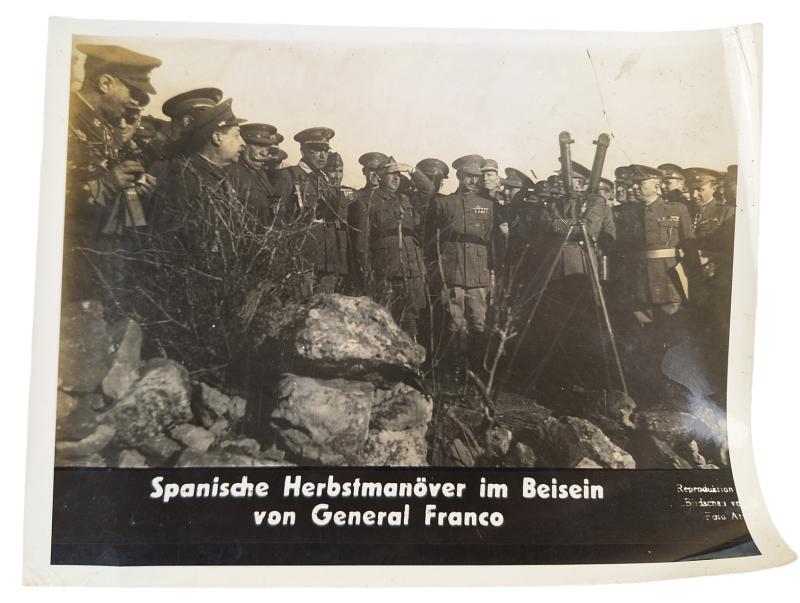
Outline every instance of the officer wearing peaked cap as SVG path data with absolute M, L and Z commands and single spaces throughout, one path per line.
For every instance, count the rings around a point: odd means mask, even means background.
M 467 351 L 477 371 L 485 342 L 487 297 L 492 279 L 492 235 L 494 227 L 494 203 L 480 193 L 485 161 L 481 155 L 468 155 L 457 159 L 452 164 L 459 182 L 458 189 L 450 195 L 436 197 L 432 202 L 425 220 L 426 239 L 433 242 L 430 247 L 435 250 L 438 282 L 444 289 L 442 295 L 448 317 L 448 329 L 451 335 L 450 364 L 454 377 L 459 377 Z
M 507 196 L 509 203 L 513 200 L 515 196 L 521 192 L 532 190 L 535 187 L 533 181 L 521 171 L 511 167 L 505 169 L 505 177 L 501 181 Z
M 633 182 L 630 176 L 631 171 L 630 166 L 621 166 L 615 169 L 614 173 L 616 188 L 616 199 L 619 204 L 634 202 L 636 198 L 633 187 Z
M 331 185 L 338 189 L 342 185 L 344 166 L 343 160 L 341 156 L 338 152 L 331 152 L 326 163 L 325 170 L 331 182 Z
M 687 201 L 685 175 L 683 169 L 675 164 L 666 163 L 658 166 L 658 170 L 662 176 L 663 192 L 665 199 L 674 202 L 683 202 Z
M 276 127 L 269 124 L 251 122 L 243 124 L 240 128 L 240 133 L 245 143 L 245 148 L 238 162 L 232 163 L 228 169 L 229 176 L 240 197 L 254 210 L 263 224 L 271 224 L 275 218 L 280 197 L 276 188 L 272 183 L 266 169 L 269 156 L 269 149 L 274 136 L 277 132 Z
M 352 242 L 355 273 L 364 291 L 381 303 L 389 307 L 395 319 L 412 338 L 417 338 L 419 316 L 426 303 L 424 286 L 425 272 L 425 263 L 420 234 L 421 218 L 405 195 L 399 192 L 402 172 L 409 173 L 414 170 L 411 166 L 398 163 L 390 156 L 379 170 L 380 185 L 370 196 L 360 198 L 353 203 L 350 215 L 353 221 Z
M 495 201 L 501 201 L 501 179 L 499 175 L 499 167 L 497 161 L 493 159 L 485 159 L 481 171 L 483 175 L 482 188 L 484 194 L 489 198 Z
M 713 234 L 716 229 L 726 222 L 735 218 L 735 208 L 725 204 L 722 198 L 720 187 L 722 174 L 716 171 L 704 168 L 688 168 L 686 172 L 688 183 L 689 193 L 694 205 L 693 222 L 699 244 L 703 248 L 702 240 Z
M 694 230 L 687 208 L 683 203 L 667 201 L 661 195 L 662 172 L 647 166 L 635 164 L 629 166 L 628 175 L 639 190 L 641 202 L 624 204 L 614 209 L 617 232 L 617 250 L 621 267 L 620 276 L 627 301 L 626 305 L 634 311 L 638 320 L 643 323 L 651 322 L 664 323 L 665 317 L 676 314 L 685 298 L 696 299 L 706 294 L 703 285 Z
M 242 212 L 246 211 L 245 201 L 232 178 L 232 165 L 238 161 L 245 145 L 240 133 L 240 124 L 245 122 L 233 113 L 231 99 L 212 107 L 197 107 L 192 110 L 192 120 L 179 139 L 182 154 L 174 158 L 165 174 L 159 181 L 151 222 L 152 234 L 163 248 L 193 249 L 213 257 L 223 257 L 233 242 L 225 238 L 225 229 L 219 227 L 233 208 Z M 242 219 L 256 219 L 257 215 L 248 211 Z
M 708 307 L 716 310 L 709 315 L 710 323 L 718 325 L 716 336 L 717 341 L 723 341 L 722 332 L 727 329 L 730 306 L 730 289 L 732 280 L 733 251 L 735 223 L 735 207 L 726 204 L 721 197 L 720 184 L 723 175 L 717 171 L 704 168 L 688 168 L 686 172 L 689 191 L 694 205 L 692 218 L 704 274 L 713 296 L 708 301 Z M 724 321 L 720 322 L 720 317 L 725 317 Z
M 362 167 L 362 173 L 365 177 L 365 186 L 356 193 L 356 199 L 369 196 L 369 194 L 378 188 L 380 181 L 378 171 L 390 158 L 384 153 L 373 151 L 361 155 L 358 160 Z
M 269 157 L 269 152 L 277 132 L 276 127 L 269 124 L 249 122 L 243 125 L 240 129 L 241 134 L 246 146 L 242 158 L 247 166 L 257 170 L 265 171 Z
M 76 50 L 85 55 L 83 80 L 79 89 L 70 95 L 67 161 L 67 179 L 64 251 L 64 300 L 92 297 L 97 290 L 93 269 L 77 249 L 82 247 L 97 248 L 115 245 L 118 237 L 131 228 L 145 225 L 140 197 L 151 195 L 156 179 L 146 174 L 141 160 L 131 154 L 123 135 L 126 114 L 139 112 L 155 91 L 150 81 L 150 72 L 161 64 L 161 60 L 117 46 L 79 44 Z
M 331 293 L 335 292 L 347 270 L 347 260 L 341 256 L 338 231 L 347 228 L 345 215 L 339 204 L 339 195 L 325 170 L 330 152 L 330 140 L 336 135 L 333 129 L 326 127 L 311 127 L 298 132 L 293 139 L 300 144 L 301 159 L 297 165 L 286 167 L 275 172 L 275 185 L 280 194 L 277 223 L 282 225 L 289 231 L 296 232 L 301 249 L 298 259 L 298 268 L 302 276 L 302 283 L 297 292 L 300 298 L 305 298 L 316 292 Z

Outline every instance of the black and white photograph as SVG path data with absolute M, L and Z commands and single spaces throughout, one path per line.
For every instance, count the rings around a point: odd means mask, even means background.
M 760 27 L 649 34 L 583 32 L 266 27 L 162 30 L 64 21 L 59 32 L 62 88 L 47 90 L 67 112 L 48 142 L 66 162 L 46 173 L 63 185 L 62 198 L 42 197 L 63 222 L 56 292 L 58 355 L 49 412 L 54 413 L 52 565 L 577 564 L 698 561 L 759 557 L 734 483 L 729 432 L 738 383 L 753 351 L 733 343 L 732 329 L 749 310 L 732 299 L 755 269 L 743 239 L 756 227 L 745 191 L 752 195 L 758 148 L 742 145 L 746 126 L 758 121 Z M 108 516 L 92 520 L 92 508 L 115 508 Z
M 306 465 L 713 469 L 728 466 L 725 420 L 728 337 L 737 191 L 737 149 L 720 48 L 709 41 L 678 50 L 666 39 L 640 49 L 557 47 L 516 57 L 513 49 L 365 48 L 331 45 L 300 49 L 281 43 L 95 39 L 75 37 L 70 100 L 56 465 L 113 467 Z M 511 94 L 509 84 L 526 72 L 539 74 L 537 96 Z M 491 74 L 492 83 L 475 90 L 471 73 Z M 718 92 L 700 97 L 693 90 L 699 83 Z

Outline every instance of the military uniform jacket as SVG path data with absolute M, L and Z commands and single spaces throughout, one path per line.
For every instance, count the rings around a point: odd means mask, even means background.
M 587 258 L 584 252 L 583 235 L 574 218 L 564 217 L 569 215 L 568 207 L 565 202 L 559 201 L 546 208 L 542 215 L 545 239 L 542 244 L 547 248 L 541 251 L 546 262 L 552 262 L 571 226 L 575 225 L 552 276 L 556 278 L 577 274 L 589 274 L 589 268 L 586 264 Z M 603 250 L 609 249 L 611 243 L 616 237 L 616 227 L 612 209 L 608 207 L 604 198 L 598 195 L 589 195 L 582 211 L 582 218 L 588 234 L 595 243 Z
M 188 157 L 176 157 L 159 180 L 150 217 L 150 231 L 159 248 L 196 253 L 207 253 L 220 258 L 235 251 L 241 254 L 248 252 L 240 246 L 249 237 L 240 237 L 237 233 L 252 232 L 258 228 L 257 216 L 240 199 L 226 169 L 215 164 L 196 152 Z
M 70 98 L 68 139 L 65 232 L 89 236 L 98 234 L 111 210 L 115 194 L 103 182 L 111 166 L 118 161 L 123 144 L 121 130 L 112 126 L 77 93 L 73 93 Z
M 377 189 L 370 195 L 359 199 L 351 205 L 350 214 L 352 230 L 351 240 L 356 269 L 363 282 L 411 278 L 421 278 L 425 276 L 424 260 L 419 229 L 421 224 L 421 218 L 405 195 Z
M 278 170 L 275 174 L 274 184 L 280 196 L 277 223 L 292 228 L 299 228 L 302 245 L 301 253 L 306 264 L 321 273 L 336 274 L 348 274 L 347 254 L 342 252 L 348 246 L 341 241 L 347 237 L 347 227 L 345 198 L 331 185 L 328 177 L 324 172 L 312 169 L 303 162 L 296 166 L 292 166 Z
M 677 250 L 682 249 L 685 255 L 683 263 L 686 274 L 691 278 L 698 274 L 699 268 L 694 229 L 686 207 L 683 203 L 669 202 L 659 197 L 649 205 L 642 203 L 629 203 L 618 206 L 614 211 L 617 235 L 617 251 L 619 263 L 619 276 L 626 293 L 640 304 L 660 304 L 677 303 L 683 301 L 683 296 L 677 285 L 674 269 L 680 260 Z
M 249 163 L 243 155 L 239 161 L 226 168 L 231 182 L 236 189 L 239 197 L 242 201 L 259 219 L 264 225 L 270 225 L 276 217 L 276 212 L 280 198 L 277 190 L 271 182 L 265 170 Z
M 699 248 L 704 251 L 707 248 L 712 251 L 717 251 L 715 241 L 714 233 L 724 224 L 735 219 L 735 207 L 713 200 L 708 203 L 697 208 L 693 215 L 693 222 L 695 233 Z
M 438 250 L 438 260 L 447 286 L 472 287 L 488 287 L 490 283 L 490 266 L 492 266 L 492 236 L 494 224 L 493 202 L 476 192 L 457 192 L 452 194 L 435 198 L 431 204 L 425 220 L 426 238 L 433 243 L 432 248 Z M 435 244 L 438 232 L 438 245 Z

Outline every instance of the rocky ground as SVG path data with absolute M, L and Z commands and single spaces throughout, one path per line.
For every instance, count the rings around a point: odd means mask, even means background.
M 56 466 L 181 467 L 313 465 L 470 466 L 617 468 L 714 468 L 727 463 L 724 415 L 712 402 L 689 394 L 686 408 L 650 408 L 642 411 L 624 392 L 567 390 L 560 396 L 537 399 L 536 394 L 499 393 L 491 413 L 474 388 L 449 391 L 419 377 L 426 350 L 409 339 L 383 308 L 364 298 L 320 294 L 304 305 L 290 305 L 253 321 L 254 345 L 275 374 L 265 420 L 254 431 L 247 402 L 234 391 L 225 392 L 192 378 L 184 366 L 167 358 L 141 359 L 143 331 L 132 319 L 107 325 L 102 306 L 94 300 L 73 304 L 63 310 L 57 406 Z

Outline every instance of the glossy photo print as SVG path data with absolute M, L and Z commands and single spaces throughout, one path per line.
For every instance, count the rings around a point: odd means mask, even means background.
M 320 584 L 382 584 L 390 573 L 416 584 L 525 584 L 608 581 L 599 565 L 620 564 L 614 579 L 641 580 L 747 570 L 783 564 L 793 557 L 770 523 L 753 473 L 749 434 L 759 175 L 761 27 L 752 25 L 710 31 L 649 33 L 391 29 L 120 23 L 55 19 L 51 23 L 31 410 L 25 580 L 42 584 L 117 584 L 126 571 L 147 567 L 125 583 L 186 584 L 191 567 L 204 566 L 200 581 L 209 584 L 292 584 L 297 566 L 319 565 Z

